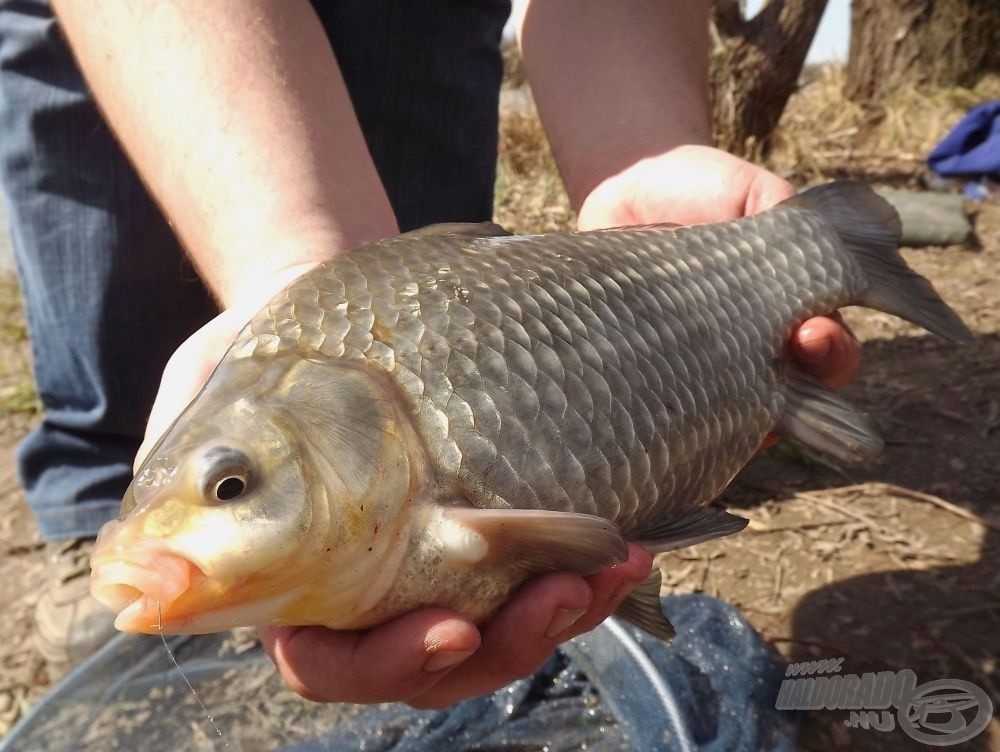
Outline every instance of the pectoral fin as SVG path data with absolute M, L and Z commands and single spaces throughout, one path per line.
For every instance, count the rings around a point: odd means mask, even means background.
M 676 633 L 673 627 L 662 611 L 660 601 L 661 573 L 655 566 L 647 579 L 632 591 L 620 605 L 614 615 L 628 622 L 665 641 L 672 639 Z
M 815 379 L 799 371 L 792 371 L 788 378 L 786 390 L 786 408 L 776 428 L 779 433 L 793 437 L 815 449 L 852 464 L 878 457 L 883 449 L 883 442 L 866 416 Z
M 444 553 L 457 564 L 477 565 L 481 563 L 500 564 L 528 573 L 551 571 L 570 571 L 587 574 L 627 560 L 627 547 L 616 524 L 597 516 L 537 510 L 488 509 L 458 507 L 448 507 L 435 509 L 428 525 L 441 543 Z
M 711 505 L 650 525 L 646 525 L 636 532 L 637 541 L 653 554 L 657 554 L 680 549 L 709 540 L 739 532 L 748 524 L 748 520 L 728 513 L 719 506 Z

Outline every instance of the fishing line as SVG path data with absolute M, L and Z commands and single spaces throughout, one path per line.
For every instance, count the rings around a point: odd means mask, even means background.
M 169 646 L 163 633 L 161 604 L 157 599 L 157 604 L 158 618 L 156 626 L 167 654 L 206 717 L 212 725 L 219 738 L 223 740 L 224 748 L 229 749 L 228 741 L 223 738 L 223 732 L 197 693 L 195 689 L 184 672 Z

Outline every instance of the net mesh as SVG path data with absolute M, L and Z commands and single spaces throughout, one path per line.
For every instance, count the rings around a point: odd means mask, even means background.
M 311 703 L 295 695 L 280 679 L 251 630 L 192 637 L 167 637 L 167 642 L 184 675 L 179 672 L 159 637 L 120 635 L 66 677 L 0 742 L 0 752 L 82 750 L 287 750 L 297 752 L 317 750 L 550 750 L 753 750 L 794 748 L 795 717 L 773 709 L 782 670 L 757 634 L 732 608 L 705 596 L 674 596 L 663 599 L 664 610 L 679 632 L 673 643 L 665 644 L 615 620 L 561 647 L 537 673 L 487 696 L 466 701 L 443 711 L 416 710 L 400 703 L 371 706 Z

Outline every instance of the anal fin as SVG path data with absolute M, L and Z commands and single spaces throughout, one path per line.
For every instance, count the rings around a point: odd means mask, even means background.
M 688 547 L 705 541 L 739 532 L 748 524 L 748 520 L 728 513 L 721 506 L 709 505 L 669 519 L 657 524 L 643 526 L 636 534 L 637 542 L 654 554 L 662 553 Z
M 877 458 L 882 452 L 885 444 L 876 433 L 870 419 L 815 379 L 797 370 L 792 370 L 787 380 L 785 411 L 776 428 L 779 433 L 790 436 L 815 449 L 852 464 Z
M 569 571 L 588 574 L 627 560 L 627 546 L 617 525 L 603 518 L 591 515 L 540 510 L 498 509 L 483 509 L 468 507 L 438 508 L 429 522 L 442 544 L 444 555 L 451 557 L 455 562 L 476 565 L 480 563 L 498 564 L 528 573 L 551 571 Z
M 659 569 L 654 567 L 647 579 L 632 591 L 619 606 L 615 613 L 616 617 L 626 621 L 663 640 L 668 641 L 674 637 L 675 631 L 672 625 L 662 612 L 660 599 L 661 573 Z

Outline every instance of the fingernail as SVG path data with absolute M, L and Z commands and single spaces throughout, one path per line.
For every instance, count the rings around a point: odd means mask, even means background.
M 423 671 L 427 673 L 433 673 L 445 670 L 453 667 L 464 661 L 476 651 L 472 650 L 456 651 L 442 650 L 432 654 L 427 660 L 423 667 Z
M 586 613 L 586 609 L 574 609 L 558 608 L 545 633 L 546 638 L 550 639 L 554 639 L 568 629 L 582 617 Z

